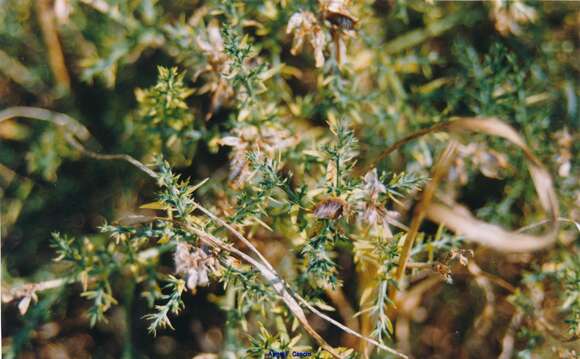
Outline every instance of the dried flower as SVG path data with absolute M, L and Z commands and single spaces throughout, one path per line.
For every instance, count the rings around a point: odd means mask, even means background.
M 12 300 L 15 298 L 22 297 L 18 303 L 18 308 L 21 315 L 25 315 L 28 310 L 32 301 L 37 302 L 38 298 L 36 292 L 36 288 L 33 286 L 22 289 L 21 293 L 14 293 L 14 296 L 10 296 L 10 294 L 7 296 L 2 298 L 2 302 L 7 302 Z
M 450 253 L 450 260 L 458 259 L 462 266 L 467 266 L 467 265 L 469 261 L 469 257 L 473 258 L 474 254 L 473 250 L 461 249 L 453 248 Z
M 391 224 L 400 227 L 401 225 L 397 220 L 399 212 L 386 210 L 384 201 L 379 200 L 380 195 L 387 192 L 386 186 L 380 181 L 376 168 L 364 175 L 362 187 L 354 192 L 354 196 L 356 203 L 356 207 L 359 222 L 364 223 L 380 231 L 380 235 L 390 239 L 393 235 L 389 226 Z
M 346 38 L 354 36 L 353 29 L 358 21 L 350 12 L 348 8 L 348 1 L 340 0 L 325 0 L 320 2 L 320 13 L 322 17 L 330 26 L 330 33 L 334 43 L 336 52 L 337 62 L 341 65 L 346 59 Z M 315 55 L 316 67 L 322 67 L 325 61 L 323 51 L 327 42 L 326 37 L 319 22 L 314 14 L 308 11 L 302 11 L 292 15 L 288 23 L 287 30 L 287 34 L 294 33 L 294 39 L 291 53 L 294 55 L 298 54 L 301 50 L 305 41 L 309 41 L 314 49 Z
M 556 162 L 558 165 L 558 174 L 563 177 L 568 177 L 571 170 L 571 166 L 573 138 L 566 127 L 553 135 L 556 140 L 559 148 L 558 151 L 558 155 L 556 158 Z
M 367 173 L 364 177 L 364 184 L 363 188 L 368 194 L 371 199 L 375 201 L 377 200 L 379 195 L 386 192 L 386 188 L 384 184 L 380 180 L 376 168 Z
M 182 275 L 186 278 L 187 286 L 194 294 L 197 287 L 203 287 L 209 285 L 209 273 L 217 271 L 219 267 L 219 262 L 215 257 L 207 253 L 201 248 L 196 248 L 194 249 L 192 245 L 184 242 L 179 242 L 177 245 L 174 256 L 175 268 L 175 273 Z
M 333 198 L 326 199 L 317 204 L 314 210 L 314 216 L 320 219 L 337 219 L 343 216 L 347 211 L 348 204 L 343 200 L 336 197 L 331 197 Z
M 509 163 L 506 155 L 490 149 L 485 144 L 470 143 L 467 145 L 460 145 L 458 148 L 458 154 L 454 161 L 453 165 L 450 170 L 450 178 L 453 180 L 457 180 L 462 184 L 466 184 L 468 181 L 467 162 L 471 162 L 474 167 L 480 170 L 483 175 L 489 178 L 501 179 L 500 172 L 501 169 L 505 169 L 509 167 Z
M 18 304 L 18 308 L 21 315 L 24 315 L 27 311 L 31 302 L 32 298 L 31 296 L 24 296 L 26 297 L 22 298 Z
M 323 0 L 320 5 L 320 10 L 323 17 L 326 20 L 331 24 L 331 33 L 333 41 L 335 45 L 335 52 L 337 63 L 342 65 L 346 60 L 346 39 L 354 36 L 353 30 L 358 20 L 350 12 L 348 5 L 349 1 L 345 0 Z
M 451 284 L 453 281 L 451 275 L 452 273 L 450 268 L 446 265 L 441 263 L 436 263 L 433 268 L 436 272 L 440 274 L 442 279 L 448 283 Z
M 287 34 L 294 33 L 293 45 L 291 51 L 292 55 L 297 55 L 302 50 L 305 40 L 309 42 L 314 49 L 315 57 L 315 67 L 321 67 L 324 63 L 324 59 L 323 50 L 326 45 L 326 41 L 325 36 L 316 18 L 313 13 L 306 11 L 302 11 L 292 15 L 288 23 L 287 30 Z
M 69 19 L 72 9 L 71 3 L 67 0 L 55 0 L 54 5 L 54 13 L 56 18 L 58 22 L 62 24 L 66 23 Z
M 197 73 L 195 77 L 199 76 L 203 72 L 213 73 L 215 75 L 212 81 L 208 81 L 206 85 L 199 90 L 200 94 L 208 92 L 212 94 L 211 102 L 206 119 L 207 121 L 212 117 L 214 112 L 224 105 L 227 101 L 233 97 L 234 91 L 230 83 L 221 74 L 229 72 L 231 61 L 224 50 L 224 41 L 220 32 L 219 24 L 215 21 L 211 21 L 207 26 L 206 31 L 196 37 L 196 42 L 199 47 L 204 53 L 207 59 L 208 65 L 202 70 Z
M 206 28 L 206 30 L 196 37 L 196 43 L 206 56 L 208 61 L 208 64 L 214 72 L 220 73 L 221 72 L 225 72 L 229 66 L 229 60 L 224 51 L 224 43 L 217 21 L 211 21 Z
M 235 180 L 235 184 L 239 186 L 247 183 L 252 174 L 248 157 L 251 152 L 264 153 L 270 157 L 277 152 L 293 146 L 297 142 L 297 138 L 291 134 L 288 130 L 271 127 L 263 127 L 258 130 L 258 127 L 251 125 L 246 126 L 237 128 L 233 130 L 234 136 L 224 136 L 219 142 L 219 144 L 233 147 L 231 164 L 230 180 Z
M 495 27 L 499 33 L 505 36 L 509 34 L 520 35 L 522 31 L 520 25 L 525 23 L 534 22 L 537 18 L 537 13 L 535 9 L 525 4 L 519 0 L 510 1 L 500 0 L 493 0 L 491 16 L 495 23 Z

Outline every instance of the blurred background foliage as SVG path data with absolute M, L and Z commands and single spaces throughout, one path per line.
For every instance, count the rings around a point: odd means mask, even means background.
M 210 181 L 198 191 L 202 201 L 253 233 L 258 247 L 283 268 L 285 251 L 292 250 L 307 261 L 305 269 L 284 269 L 311 297 L 325 298 L 318 281 L 344 283 L 344 293 L 357 309 L 362 285 L 349 250 L 358 253 L 338 237 L 345 232 L 330 220 L 315 238 L 323 243 L 340 243 L 331 263 L 315 262 L 321 249 L 314 244 L 294 246 L 292 236 L 314 224 L 299 208 L 312 207 L 311 190 L 339 195 L 356 189 L 356 179 L 343 168 L 327 169 L 328 160 L 347 164 L 356 153 L 359 163 L 370 163 L 386 147 L 406 135 L 455 116 L 497 116 L 516 128 L 553 175 L 564 220 L 556 247 L 533 255 L 512 256 L 473 246 L 478 266 L 510 283 L 515 293 L 494 287 L 496 309 L 486 334 L 479 337 L 472 326 L 483 306 L 483 293 L 461 268 L 452 283 L 425 295 L 420 312 L 413 320 L 407 351 L 419 358 L 496 357 L 502 353 L 502 339 L 515 327 L 513 358 L 574 357 L 574 342 L 564 344 L 516 313 L 541 309 L 558 325 L 552 330 L 578 335 L 580 304 L 577 226 L 580 202 L 578 165 L 580 4 L 573 2 L 453 2 L 384 0 L 343 2 L 356 21 L 353 28 L 336 31 L 331 18 L 309 28 L 304 20 L 288 34 L 289 21 L 303 10 L 323 17 L 318 1 L 0 0 L 0 107 L 33 106 L 68 114 L 88 128 L 92 136 L 85 146 L 98 153 L 127 153 L 149 165 L 162 155 L 176 172 L 195 183 L 210 176 Z M 62 232 L 100 246 L 108 240 L 99 227 L 134 214 L 141 204 L 157 200 L 155 183 L 125 162 L 88 159 L 68 144 L 64 130 L 45 121 L 12 120 L 0 122 L 2 281 L 3 287 L 55 278 L 69 267 L 52 261 L 51 232 Z M 231 357 L 246 347 L 249 357 L 260 357 L 261 348 L 285 341 L 264 329 L 250 329 L 245 337 L 233 312 L 219 309 L 224 291 L 213 285 L 193 295 L 184 294 L 185 310 L 172 320 L 175 331 L 163 329 L 154 337 L 147 332 L 147 300 L 138 296 L 132 277 L 116 276 L 108 284 L 119 304 L 105 313 L 108 320 L 91 327 L 87 314 L 91 302 L 79 297 L 80 287 L 61 288 L 43 293 L 22 317 L 13 303 L 2 305 L 3 353 L 10 356 L 50 358 L 119 357 L 183 358 L 206 352 Z M 543 220 L 522 154 L 501 140 L 474 135 L 463 143 L 450 174 L 448 191 L 487 221 L 515 228 Z M 399 220 L 408 224 L 413 192 L 429 175 L 429 169 L 450 136 L 440 134 L 416 141 L 377 165 L 382 180 L 401 192 L 404 212 L 391 201 L 389 208 L 403 213 Z M 348 346 L 353 343 L 322 322 L 314 324 L 334 346 Z M 283 188 L 288 208 L 262 205 L 275 188 Z M 172 255 L 163 254 L 155 271 L 172 273 Z M 261 222 L 283 240 L 266 241 Z M 438 227 L 428 223 L 421 228 L 426 238 L 435 235 Z M 386 246 L 378 257 L 387 265 L 390 251 Z M 265 152 L 267 160 L 250 157 L 256 149 Z M 264 324 L 274 334 L 281 323 Z M 299 229 L 288 229 L 291 214 Z M 445 232 L 451 242 L 461 240 Z M 339 128 L 344 121 L 352 132 Z M 303 50 L 295 46 L 302 36 Z M 281 171 L 288 185 L 275 174 Z

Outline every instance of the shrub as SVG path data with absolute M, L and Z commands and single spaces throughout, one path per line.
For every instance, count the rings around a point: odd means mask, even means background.
M 4 110 L 0 111 L 3 255 L 2 259 L 3 353 L 9 357 L 47 356 L 180 357 L 273 357 L 284 355 L 326 357 L 574 357 L 580 317 L 578 234 L 578 171 L 576 166 L 578 107 L 577 29 L 580 10 L 579 5 L 493 1 L 489 3 L 440 3 L 416 1 L 214 1 L 192 2 L 81 0 L 6 1 L 0 5 L 0 88 Z

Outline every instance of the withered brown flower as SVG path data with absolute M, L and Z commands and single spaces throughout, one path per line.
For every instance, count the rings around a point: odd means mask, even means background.
M 474 251 L 470 249 L 453 248 L 450 253 L 450 256 L 449 261 L 457 259 L 463 266 L 467 266 L 469 259 L 474 257 Z
M 558 165 L 558 174 L 562 177 L 568 177 L 570 174 L 572 166 L 571 162 L 572 158 L 572 147 L 574 140 L 572 136 L 566 127 L 553 135 L 556 140 L 558 145 L 558 154 L 556 158 L 556 161 Z
M 214 20 L 207 25 L 206 30 L 196 37 L 196 42 L 198 46 L 205 54 L 209 65 L 214 72 L 226 72 L 230 63 L 228 56 L 224 53 L 224 42 L 221 35 L 218 22 Z
M 270 157 L 278 151 L 288 148 L 297 143 L 298 139 L 285 129 L 280 129 L 273 127 L 263 127 L 259 129 L 255 126 L 251 125 L 247 125 L 233 130 L 233 135 L 223 137 L 218 144 L 233 147 L 230 165 L 231 166 L 230 179 L 235 181 L 236 185 L 240 186 L 246 183 L 252 175 L 248 158 L 249 152 L 264 153 Z
M 516 35 L 520 35 L 522 32 L 520 25 L 525 23 L 534 22 L 538 16 L 536 10 L 519 0 L 513 0 L 509 1 L 503 0 L 493 0 L 492 5 L 491 18 L 494 20 L 496 29 L 499 33 L 505 36 L 511 34 Z
M 203 287 L 209 285 L 209 273 L 217 271 L 219 267 L 219 262 L 214 256 L 207 253 L 201 248 L 194 248 L 191 244 L 184 242 L 179 242 L 176 247 L 174 256 L 175 268 L 175 272 L 185 277 L 186 279 L 187 287 L 195 294 L 197 287 Z
M 346 39 L 354 36 L 354 28 L 358 21 L 351 13 L 348 6 L 350 2 L 347 0 L 323 0 L 320 4 L 320 10 L 323 18 L 331 24 L 331 34 L 335 47 L 335 53 L 338 64 L 343 64 L 346 60 Z
M 452 180 L 457 180 L 462 184 L 466 184 L 468 180 L 467 164 L 469 162 L 485 176 L 489 178 L 493 178 L 497 179 L 501 178 L 500 171 L 509 167 L 508 159 L 506 155 L 489 148 L 486 144 L 470 143 L 466 145 L 460 145 L 458 148 L 458 155 L 454 160 L 450 170 L 449 175 Z
M 292 15 L 287 26 L 287 34 L 294 33 L 293 44 L 290 52 L 294 55 L 300 53 L 303 47 L 305 40 L 309 42 L 314 49 L 315 59 L 315 67 L 321 67 L 324 63 L 324 58 L 323 51 L 326 44 L 325 36 L 314 14 L 307 11 L 302 11 Z
M 379 199 L 381 194 L 386 193 L 386 187 L 379 179 L 377 170 L 373 169 L 364 176 L 362 187 L 354 192 L 354 197 L 356 204 L 356 210 L 358 214 L 358 222 L 364 223 L 378 231 L 378 234 L 386 238 L 390 238 L 393 236 L 389 225 L 394 225 L 401 228 L 406 228 L 396 220 L 400 213 L 394 211 L 390 211 L 385 208 L 385 203 Z
M 320 3 L 320 12 L 321 20 L 326 22 L 329 25 L 331 38 L 335 45 L 336 57 L 339 64 L 345 63 L 346 58 L 346 45 L 345 40 L 354 35 L 354 28 L 358 21 L 351 13 L 348 7 L 348 1 L 344 0 L 322 0 Z M 287 30 L 287 34 L 294 33 L 294 38 L 291 52 L 294 56 L 299 53 L 303 47 L 305 40 L 311 43 L 315 53 L 315 66 L 319 67 L 323 66 L 325 60 L 323 52 L 327 42 L 327 38 L 323 30 L 322 25 L 314 14 L 308 11 L 301 11 L 292 15 L 288 23 Z
M 337 197 L 334 197 L 323 200 L 315 206 L 314 211 L 314 216 L 320 219 L 331 219 L 335 220 L 343 216 L 347 211 L 348 204 L 344 200 Z
M 199 89 L 198 94 L 211 93 L 211 101 L 206 120 L 209 120 L 217 110 L 233 97 L 234 91 L 230 83 L 220 74 L 227 73 L 229 70 L 231 61 L 224 51 L 224 42 L 217 21 L 211 21 L 208 25 L 205 31 L 196 37 L 196 42 L 207 58 L 208 65 L 193 77 L 197 77 L 201 74 L 206 72 L 214 75 L 206 84 Z

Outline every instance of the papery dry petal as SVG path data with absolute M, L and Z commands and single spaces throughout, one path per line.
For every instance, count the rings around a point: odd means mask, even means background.
M 186 277 L 186 285 L 194 294 L 197 287 L 209 285 L 209 275 L 208 270 L 216 271 L 217 267 L 217 260 L 208 254 L 201 248 L 195 248 L 190 244 L 183 242 L 179 242 L 176 247 L 174 256 L 175 268 L 175 272 Z
M 510 5 L 510 12 L 515 20 L 521 23 L 530 22 L 534 22 L 538 16 L 536 10 L 532 7 L 525 4 L 519 1 L 517 1 Z
M 492 17 L 495 21 L 495 25 L 498 32 L 505 36 L 511 33 L 515 35 L 521 34 L 521 28 L 519 24 L 534 22 L 537 18 L 537 13 L 535 9 L 525 4 L 518 0 L 509 2 L 500 0 L 495 0 L 492 4 Z
M 562 177 L 567 177 L 570 175 L 572 166 L 571 161 L 573 156 L 571 150 L 573 142 L 573 139 L 567 128 L 564 128 L 554 134 L 554 137 L 557 141 L 559 148 L 559 152 L 556 157 L 556 161 L 558 165 L 558 174 Z
M 18 308 L 21 315 L 24 315 L 28 311 L 30 304 L 32 300 L 32 296 L 31 295 L 27 295 L 21 299 L 18 304 Z
M 198 286 L 200 286 L 204 287 L 209 285 L 209 279 L 207 270 L 200 270 L 198 273 Z
M 381 234 L 383 238 L 393 238 L 393 234 L 391 230 L 390 226 L 387 220 L 384 220 L 381 226 L 382 233 Z
M 302 50 L 304 42 L 304 37 L 302 36 L 295 36 L 293 41 L 293 45 L 290 51 L 292 55 L 296 55 L 300 53 Z
M 453 248 L 451 251 L 451 260 L 456 259 L 464 266 L 467 266 L 469 262 L 469 257 L 473 258 L 474 254 L 473 250 L 465 249 L 461 249 Z
M 198 276 L 196 271 L 189 271 L 187 275 L 187 280 L 186 284 L 187 286 L 190 290 L 194 290 L 197 288 L 198 284 L 197 278 Z
M 54 12 L 55 16 L 60 23 L 65 23 L 67 22 L 72 11 L 72 8 L 70 3 L 69 0 L 55 0 L 54 5 Z
M 326 172 L 326 181 L 331 183 L 335 183 L 336 182 L 337 172 L 336 164 L 334 161 L 330 161 L 327 163 Z
M 386 187 L 379 179 L 378 173 L 376 168 L 371 171 L 367 172 L 367 173 L 364 177 L 364 189 L 369 193 L 371 197 L 375 197 L 379 194 L 386 193 Z
M 303 21 L 304 16 L 302 12 L 300 12 L 292 15 L 288 21 L 286 33 L 289 34 L 296 29 L 300 27 Z
M 213 49 L 210 43 L 204 39 L 200 37 L 197 37 L 195 41 L 196 41 L 197 46 L 203 51 L 207 52 L 211 52 Z
M 318 68 L 323 66 L 325 61 L 323 51 L 326 44 L 325 34 L 319 30 L 315 31 L 311 38 L 311 44 L 314 50 L 315 58 L 315 66 Z
M 208 25 L 207 30 L 208 38 L 211 43 L 214 50 L 222 52 L 224 49 L 224 44 L 219 25 L 217 21 L 213 21 Z
M 309 41 L 314 50 L 315 56 L 316 67 L 321 67 L 324 63 L 323 50 L 326 44 L 325 36 L 319 25 L 315 16 L 311 12 L 304 11 L 296 13 L 290 18 L 287 28 L 287 34 L 293 33 L 293 45 L 291 49 L 291 53 L 296 56 L 302 49 L 305 41 Z
M 314 210 L 314 216 L 320 219 L 337 219 L 341 217 L 345 212 L 347 205 L 345 201 L 339 198 L 334 197 L 329 199 L 324 200 L 318 204 L 316 206 Z
M 242 146 L 242 142 L 240 138 L 233 136 L 226 136 L 222 138 L 221 138 L 219 142 L 222 145 L 230 146 L 234 147 L 238 147 Z
M 499 171 L 500 169 L 504 169 L 508 167 L 508 161 L 506 155 L 492 150 L 482 150 L 477 153 L 477 160 L 481 173 L 485 176 L 491 178 L 500 178 Z

